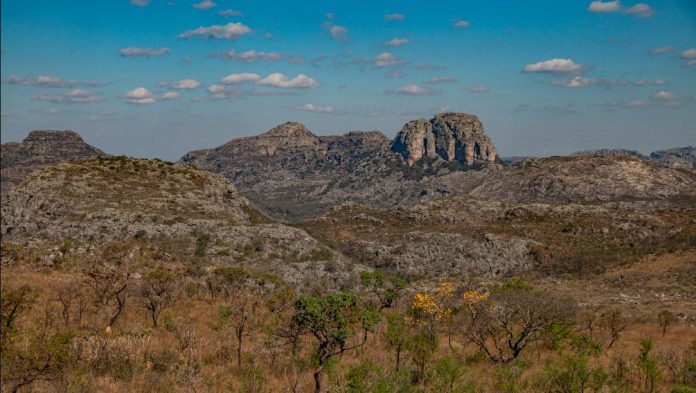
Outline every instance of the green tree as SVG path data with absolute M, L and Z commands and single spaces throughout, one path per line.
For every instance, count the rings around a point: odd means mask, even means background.
M 640 352 L 638 362 L 638 364 L 644 377 L 644 391 L 647 393 L 651 393 L 655 390 L 655 385 L 661 377 L 661 373 L 659 369 L 659 359 L 655 356 L 651 354 L 653 347 L 653 341 L 649 338 L 642 338 L 640 345 Z
M 157 328 L 158 324 L 159 316 L 163 310 L 171 304 L 172 300 L 175 280 L 172 274 L 168 271 L 161 267 L 157 267 L 146 274 L 143 284 L 143 295 L 146 301 L 146 309 L 151 318 L 154 328 Z
M 393 312 L 388 314 L 387 315 L 387 327 L 384 335 L 388 348 L 395 352 L 395 371 L 398 372 L 400 368 L 401 355 L 406 343 L 407 337 L 407 325 L 403 315 L 397 312 Z
M 343 292 L 320 297 L 302 296 L 296 300 L 294 306 L 295 312 L 292 319 L 293 324 L 297 327 L 297 334 L 311 336 L 317 344 L 315 359 L 317 366 L 314 371 L 315 393 L 320 393 L 324 368 L 329 360 L 335 356 L 345 352 L 365 345 L 369 333 L 379 321 L 379 316 L 374 312 L 361 306 L 358 298 L 355 294 L 348 292 Z M 352 345 L 348 345 L 348 340 L 355 335 L 355 328 L 363 329 L 362 339 Z

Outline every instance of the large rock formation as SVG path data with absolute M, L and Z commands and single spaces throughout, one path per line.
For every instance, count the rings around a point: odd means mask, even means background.
M 32 131 L 21 143 L 13 142 L 2 144 L 0 148 L 1 156 L 0 162 L 1 178 L 0 183 L 3 197 L 14 186 L 20 182 L 28 174 L 37 168 L 58 162 L 90 159 L 100 156 L 105 156 L 104 152 L 84 142 L 80 135 L 73 131 L 63 131 L 44 130 L 40 131 Z
M 439 113 L 429 120 L 421 119 L 412 121 L 406 124 L 398 134 L 391 145 L 392 150 L 402 155 L 410 166 L 414 165 L 417 161 L 425 157 L 432 158 L 441 158 L 450 162 L 455 160 L 469 167 L 486 165 L 499 161 L 496 151 L 489 137 L 485 134 L 483 126 L 476 116 L 463 113 Z
M 496 154 L 478 119 L 470 115 L 451 113 L 444 113 L 427 123 L 430 131 L 437 130 L 439 141 L 452 140 L 452 154 L 441 160 L 414 160 L 409 155 L 409 166 L 400 153 L 392 151 L 392 146 L 399 146 L 397 141 L 391 143 L 382 133 L 355 131 L 339 136 L 316 136 L 299 123 L 284 123 L 261 135 L 236 139 L 216 148 L 191 152 L 182 157 L 182 161 L 223 175 L 232 181 L 244 195 L 273 217 L 286 220 L 297 220 L 321 215 L 331 207 L 344 202 L 353 202 L 382 207 L 387 207 L 431 197 L 448 191 L 441 189 L 436 179 L 453 172 L 480 167 L 495 168 Z

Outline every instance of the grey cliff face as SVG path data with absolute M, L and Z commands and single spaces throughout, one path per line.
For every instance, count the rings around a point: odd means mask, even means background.
M 483 126 L 476 116 L 463 113 L 440 113 L 430 120 L 421 119 L 412 121 L 406 124 L 396 137 L 391 146 L 392 150 L 402 155 L 410 167 L 424 157 L 433 158 L 440 158 L 449 162 L 457 161 L 468 166 L 481 166 L 499 161 L 496 151 L 489 137 L 485 134 Z
M 42 131 L 32 131 L 21 143 L 13 142 L 2 144 L 0 166 L 2 173 L 2 193 L 3 197 L 14 186 L 35 169 L 58 162 L 86 160 L 106 155 L 104 152 L 84 142 L 80 135 L 73 131 L 40 130 Z

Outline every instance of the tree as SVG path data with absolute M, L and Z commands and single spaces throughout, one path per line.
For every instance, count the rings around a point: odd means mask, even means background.
M 145 304 L 147 311 L 151 318 L 153 324 L 153 328 L 157 328 L 158 324 L 159 316 L 163 310 L 171 304 L 174 287 L 174 279 L 171 273 L 161 267 L 157 267 L 146 274 L 143 283 L 142 292 L 146 302 Z
M 83 315 L 87 308 L 89 301 L 80 282 L 74 278 L 66 282 L 61 282 L 54 285 L 56 292 L 58 292 L 58 300 L 62 307 L 61 313 L 65 327 L 69 327 L 71 323 L 81 324 Z
M 15 331 L 17 319 L 22 315 L 31 309 L 36 298 L 32 290 L 29 286 L 25 285 L 17 289 L 8 289 L 3 286 L 0 297 L 1 299 L 0 306 L 1 304 L 0 337 L 0 343 L 4 343 L 10 338 L 11 334 Z
M 407 326 L 404 318 L 399 312 L 393 312 L 388 314 L 387 315 L 387 327 L 384 336 L 389 348 L 395 351 L 395 371 L 399 371 L 400 366 L 401 354 L 405 346 L 407 338 Z
M 405 285 L 405 280 L 397 278 L 390 280 L 386 279 L 383 272 L 377 271 L 372 272 L 364 271 L 360 273 L 361 284 L 372 292 L 379 299 L 379 309 L 380 311 L 386 308 L 393 307 Z
M 640 345 L 640 352 L 638 362 L 640 368 L 644 375 L 644 391 L 647 393 L 652 393 L 654 390 L 656 382 L 661 378 L 661 373 L 658 367 L 659 363 L 659 359 L 651 354 L 653 343 L 650 338 L 642 338 Z
M 668 310 L 662 310 L 658 315 L 658 322 L 662 330 L 662 336 L 664 337 L 666 333 L 667 329 L 667 327 L 676 321 L 676 318 L 674 314 Z
M 96 306 L 98 310 L 103 310 L 106 314 L 108 331 L 115 324 L 125 308 L 128 295 L 127 289 L 130 283 L 131 273 L 129 269 L 118 266 L 99 265 L 91 267 L 85 274 L 87 286 L 91 288 L 93 293 Z
M 524 290 L 511 290 L 493 294 L 488 299 L 472 305 L 469 311 L 464 317 L 467 325 L 464 331 L 465 337 L 480 348 L 494 362 L 508 363 L 518 357 L 523 350 L 531 343 L 544 337 L 544 333 L 556 325 L 568 324 L 576 313 L 576 303 L 570 299 L 561 299 L 551 293 L 537 292 L 532 292 Z
M 607 349 L 610 349 L 617 342 L 620 337 L 620 334 L 628 327 L 629 323 L 628 319 L 618 310 L 614 309 L 604 312 L 601 316 L 601 326 L 609 332 L 610 340 Z
M 296 300 L 294 305 L 295 313 L 292 319 L 293 324 L 297 327 L 298 334 L 312 336 L 317 345 L 315 359 L 317 366 L 314 371 L 315 393 L 320 393 L 324 367 L 332 357 L 365 345 L 368 334 L 379 321 L 379 316 L 374 312 L 360 306 L 358 297 L 354 294 L 349 292 L 341 292 L 320 297 L 302 296 Z M 354 329 L 358 327 L 363 330 L 362 340 L 352 345 L 348 345 L 348 340 L 355 335 Z

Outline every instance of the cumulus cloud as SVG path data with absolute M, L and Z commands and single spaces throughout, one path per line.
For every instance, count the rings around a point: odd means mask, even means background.
M 221 54 L 213 54 L 213 58 L 218 56 L 226 60 L 231 60 L 243 62 L 248 63 L 254 63 L 260 61 L 277 61 L 283 59 L 284 55 L 280 53 L 274 52 L 268 52 L 252 50 L 248 50 L 243 52 L 238 52 L 234 50 L 230 50 Z
M 161 97 L 162 100 L 175 100 L 179 98 L 180 98 L 180 94 L 177 92 L 165 92 Z
M 211 39 L 218 39 L 235 40 L 247 34 L 251 34 L 252 30 L 247 26 L 241 23 L 238 22 L 234 23 L 228 23 L 224 25 L 213 25 L 205 27 L 200 27 L 196 29 L 185 31 L 178 35 L 178 38 L 182 39 L 186 39 L 194 37 L 208 38 Z
M 256 84 L 284 88 L 306 88 L 313 89 L 319 87 L 320 84 L 314 79 L 303 74 L 299 74 L 294 78 L 290 79 L 282 73 L 272 73 L 265 78 L 255 82 Z
M 452 83 L 457 81 L 457 78 L 449 76 L 446 76 L 442 77 L 434 77 L 427 80 L 426 83 L 430 84 L 447 83 Z
M 149 5 L 150 1 L 151 0 L 130 0 L 130 4 L 141 7 L 145 7 Z
M 472 86 L 468 88 L 467 87 L 467 92 L 472 93 L 489 93 L 491 89 L 485 86 L 479 85 L 477 86 Z
M 652 98 L 660 101 L 669 102 L 677 101 L 680 99 L 674 93 L 664 90 L 662 90 L 652 95 Z
M 139 105 L 154 104 L 156 100 L 155 96 L 147 89 L 143 87 L 139 87 L 126 92 L 123 96 L 126 100 L 127 103 Z
M 178 81 L 160 81 L 157 85 L 161 87 L 176 89 L 191 90 L 201 87 L 201 83 L 199 81 L 192 79 L 185 79 Z
M 653 15 L 654 11 L 652 9 L 648 4 L 642 3 L 638 3 L 633 6 L 626 9 L 625 12 L 641 18 L 647 18 Z
M 384 45 L 388 47 L 395 47 L 405 45 L 410 43 L 410 40 L 406 39 L 403 39 L 395 38 L 391 40 L 386 42 Z
M 97 93 L 93 91 L 78 89 L 74 89 L 62 94 L 41 94 L 34 97 L 35 100 L 62 103 L 91 103 L 103 101 L 103 98 Z
M 319 113 L 332 113 L 336 110 L 331 106 L 320 106 L 309 103 L 297 108 L 304 111 Z
M 396 13 L 391 13 L 393 14 L 388 14 L 384 15 L 384 20 L 389 21 L 403 21 L 407 18 L 406 17 L 404 14 Z
M 682 57 L 684 59 L 696 59 L 696 48 L 692 48 L 681 52 L 680 57 Z
M 167 55 L 172 51 L 170 49 L 165 47 L 161 48 L 143 48 L 129 47 L 127 48 L 123 48 L 119 50 L 120 57 L 153 57 Z
M 193 8 L 201 10 L 208 10 L 215 7 L 217 4 L 212 1 L 209 0 L 205 0 L 198 3 L 193 4 Z
M 1 80 L 3 84 L 29 86 L 38 87 L 61 88 L 67 88 L 83 86 L 84 87 L 97 87 L 104 86 L 104 84 L 98 82 L 90 81 L 64 80 L 54 76 L 45 76 L 41 75 L 34 77 L 19 78 L 15 76 L 10 76 L 9 78 Z
M 243 14 L 241 11 L 232 9 L 225 9 L 227 10 L 222 10 L 218 11 L 218 15 L 226 18 L 242 16 Z
M 586 69 L 583 65 L 575 63 L 572 59 L 553 58 L 548 60 L 526 65 L 523 70 L 526 73 L 580 73 Z
M 415 84 L 408 84 L 395 89 L 389 89 L 384 92 L 387 94 L 414 95 L 422 95 L 431 94 L 432 90 L 419 86 Z
M 672 46 L 662 46 L 664 47 L 659 47 L 651 50 L 647 52 L 649 55 L 656 56 L 664 54 L 669 53 L 675 50 L 676 49 Z
M 235 74 L 231 74 L 221 79 L 220 83 L 229 85 L 230 84 L 238 84 L 250 82 L 256 82 L 261 80 L 261 78 L 258 74 L 252 73 L 237 73 Z
M 348 30 L 345 26 L 334 25 L 329 28 L 330 35 L 335 39 L 340 40 L 341 40 L 345 39 L 347 34 Z
M 383 52 L 375 57 L 371 62 L 373 63 L 373 67 L 376 68 L 392 67 L 402 65 L 406 63 L 406 61 L 388 52 Z
M 238 90 L 232 86 L 226 86 L 215 84 L 210 86 L 206 89 L 210 96 L 215 99 L 225 99 L 237 94 Z
M 220 83 L 224 85 L 240 84 L 245 83 L 253 83 L 258 85 L 262 85 L 283 88 L 306 88 L 313 89 L 320 86 L 319 82 L 310 77 L 303 74 L 299 74 L 294 78 L 290 79 L 282 73 L 275 72 L 270 74 L 264 78 L 257 74 L 253 73 L 245 73 L 231 74 L 221 79 Z
M 578 76 L 568 80 L 556 80 L 551 82 L 555 86 L 570 88 L 580 88 L 594 86 L 598 85 L 603 83 L 604 81 L 598 79 Z
M 627 8 L 624 8 L 620 1 L 609 1 L 605 2 L 601 1 L 592 1 L 588 7 L 588 12 L 599 13 L 610 13 L 621 12 L 643 18 L 647 18 L 653 15 L 654 13 L 653 9 L 646 3 L 637 3 L 634 5 Z
M 615 1 L 610 1 L 606 2 L 598 1 L 592 1 L 588 7 L 588 11 L 595 13 L 602 13 L 617 12 L 621 10 L 621 4 L 619 0 Z
M 458 28 L 466 28 L 470 26 L 470 22 L 463 20 L 455 20 L 453 23 L 453 27 Z

